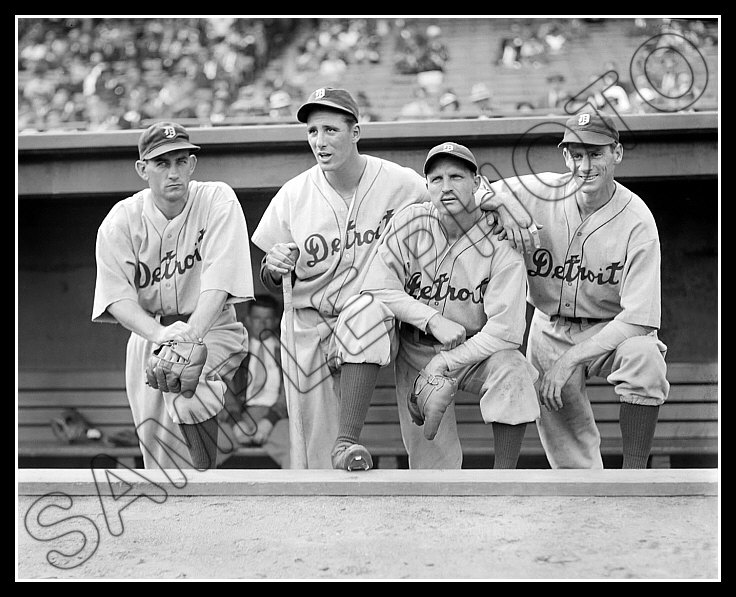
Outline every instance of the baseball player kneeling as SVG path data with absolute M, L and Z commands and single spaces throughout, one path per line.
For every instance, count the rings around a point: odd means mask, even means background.
M 552 468 L 603 468 L 599 433 L 586 392 L 586 379 L 593 376 L 605 377 L 619 397 L 623 468 L 646 468 L 657 424 L 659 407 L 666 401 L 670 387 L 666 377 L 666 345 L 657 337 L 661 320 L 660 245 L 656 222 L 645 201 L 613 178 L 615 170 L 624 158 L 615 121 L 608 115 L 585 109 L 567 120 L 560 146 L 568 173 L 538 173 L 494 182 L 488 195 L 480 200 L 483 208 L 498 209 L 504 230 L 498 237 L 508 236 L 512 245 L 524 253 L 528 275 L 529 301 L 535 308 L 529 331 L 527 357 L 540 373 L 539 392 L 543 407 L 537 428 Z M 524 218 L 509 217 L 504 207 L 527 210 Z
M 236 320 L 235 303 L 253 300 L 253 291 L 248 230 L 242 208 L 233 189 L 222 181 L 198 181 L 193 179 L 199 146 L 190 143 L 188 131 L 176 122 L 162 121 L 153 124 L 139 135 L 139 157 L 134 168 L 148 187 L 116 203 L 98 228 L 95 251 L 97 271 L 92 318 L 96 322 L 119 324 L 131 332 L 127 343 L 125 369 L 126 389 L 146 469 L 215 468 L 217 463 L 218 413 L 223 409 L 226 390 L 248 350 L 248 336 L 243 324 Z M 181 453 L 188 448 L 189 458 Z
M 351 379 L 375 379 L 375 375 L 361 375 L 360 370 L 383 367 L 394 361 L 399 418 L 410 468 L 461 468 L 462 452 L 456 426 L 453 399 L 456 389 L 479 395 L 482 418 L 492 426 L 495 451 L 494 468 L 516 468 L 527 423 L 534 422 L 541 413 L 534 385 L 538 374 L 519 351 L 525 329 L 526 273 L 523 260 L 510 244 L 494 236 L 495 216 L 479 209 L 475 197 L 481 183 L 475 158 L 469 148 L 447 141 L 430 150 L 423 168 L 431 202 L 408 206 L 394 216 L 379 245 L 367 273 L 360 295 L 350 300 L 339 317 L 335 339 L 344 377 Z M 333 467 L 351 469 L 371 467 L 371 456 L 359 441 L 374 387 L 356 382 L 342 397 L 340 427 L 333 453 Z

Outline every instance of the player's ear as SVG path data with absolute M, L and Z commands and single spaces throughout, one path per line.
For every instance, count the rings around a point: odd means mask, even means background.
M 567 146 L 565 145 L 562 149 L 562 156 L 565 163 L 568 168 L 568 169 L 572 170 L 575 164 L 571 163 L 571 158 L 569 150 Z
M 614 162 L 615 166 L 616 165 L 620 164 L 623 158 L 623 147 L 621 143 L 616 143 L 613 148 Z
M 360 124 L 357 123 L 353 125 L 352 132 L 352 138 L 354 143 L 356 143 L 359 141 L 361 134 Z
M 147 181 L 148 179 L 148 175 L 146 171 L 146 161 L 140 160 L 135 161 L 135 169 L 140 178 Z
M 190 154 L 189 157 L 189 162 L 190 174 L 193 173 L 193 172 L 196 167 L 197 162 L 197 158 L 195 154 Z

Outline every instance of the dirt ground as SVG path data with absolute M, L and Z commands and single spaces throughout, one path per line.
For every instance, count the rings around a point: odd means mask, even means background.
M 121 511 L 123 530 L 117 537 L 109 532 L 98 498 L 74 496 L 63 508 L 48 508 L 42 516 L 26 515 L 37 497 L 20 496 L 17 535 L 17 579 L 320 579 L 324 580 L 419 579 L 715 579 L 720 577 L 717 496 L 666 497 L 408 496 L 171 496 L 161 504 L 140 498 Z M 66 569 L 57 566 L 79 550 L 86 561 Z

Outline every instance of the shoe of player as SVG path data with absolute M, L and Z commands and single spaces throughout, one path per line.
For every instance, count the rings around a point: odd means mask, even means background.
M 345 442 L 340 442 L 335 444 L 331 454 L 331 458 L 334 469 L 338 469 L 351 471 L 370 470 L 373 466 L 372 457 L 367 449 L 363 446 L 359 444 L 352 444 Z

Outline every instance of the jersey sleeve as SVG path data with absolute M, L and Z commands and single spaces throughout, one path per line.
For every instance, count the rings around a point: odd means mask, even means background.
M 411 170 L 411 176 L 413 184 L 412 203 L 425 203 L 431 201 L 425 179 L 415 171 Z
M 631 324 L 648 326 L 659 328 L 661 323 L 661 253 L 658 239 L 653 239 L 632 248 L 627 255 L 627 259 L 623 272 L 621 284 L 620 298 L 622 310 L 614 319 Z
M 495 251 L 492 263 L 489 282 L 484 294 L 484 310 L 488 320 L 479 333 L 485 334 L 506 342 L 510 342 L 519 346 L 523 340 L 526 323 L 526 297 L 527 285 L 526 268 L 522 257 L 505 242 L 496 242 L 494 245 Z
M 92 321 L 107 323 L 118 323 L 107 310 L 110 305 L 121 300 L 128 299 L 138 302 L 138 297 L 135 284 L 135 277 L 137 265 L 132 240 L 122 208 L 115 208 L 105 219 L 100 226 L 97 233 L 95 250 L 96 264 L 96 278 L 92 317 Z
M 208 290 L 223 290 L 231 296 L 227 302 L 239 302 L 253 298 L 254 291 L 251 265 L 249 236 L 245 216 L 235 193 L 229 186 L 222 184 L 217 187 L 223 195 L 221 200 L 214 202 L 208 218 L 208 228 L 202 242 L 202 272 L 200 286 L 200 292 Z
M 279 190 L 270 202 L 252 236 L 252 240 L 255 245 L 265 252 L 268 252 L 274 245 L 293 241 L 290 213 L 289 214 L 288 195 L 289 189 L 288 184 Z

